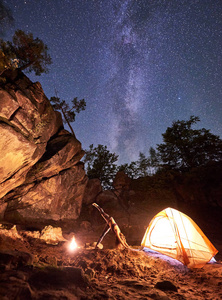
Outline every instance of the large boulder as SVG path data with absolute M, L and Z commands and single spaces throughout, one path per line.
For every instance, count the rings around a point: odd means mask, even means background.
M 62 171 L 58 174 L 50 177 L 44 177 L 42 180 L 19 187 L 4 197 L 4 200 L 8 202 L 8 206 L 5 215 L 6 217 L 11 216 L 10 212 L 16 210 L 19 212 L 19 216 L 26 221 L 51 220 L 57 221 L 67 219 L 78 219 L 82 205 L 82 200 L 87 180 L 83 166 L 84 165 L 80 163 L 70 168 Z
M 100 180 L 97 178 L 93 178 L 95 179 L 90 179 L 88 182 L 84 193 L 83 202 L 85 205 L 89 205 L 96 201 L 97 196 L 103 191 L 102 188 Z
M 113 181 L 113 186 L 116 191 L 121 190 L 129 190 L 130 188 L 131 178 L 130 180 L 129 176 L 122 171 L 118 171 Z
M 0 205 L 1 216 L 9 216 L 12 211 L 18 212 L 22 220 L 47 219 L 60 220 L 66 218 L 71 219 L 75 219 L 79 216 L 82 204 L 82 200 L 87 180 L 83 165 L 80 160 L 84 154 L 80 142 L 72 135 L 68 131 L 64 130 L 61 115 L 59 112 L 54 111 L 49 101 L 42 90 L 40 83 L 33 83 L 23 74 L 18 72 L 9 74 L 4 83 L 1 83 L 0 90 Z
M 21 73 L 12 83 L 10 80 L 0 86 L 0 172 L 0 182 L 1 186 L 0 193 L 0 199 L 11 190 L 25 182 L 26 175 L 30 168 L 43 156 L 48 140 L 55 135 L 62 126 L 62 119 L 60 114 L 54 111 L 49 101 L 46 97 L 39 83 L 32 83 L 26 76 Z

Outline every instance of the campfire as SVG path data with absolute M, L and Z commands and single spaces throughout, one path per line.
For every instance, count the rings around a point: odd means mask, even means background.
M 69 243 L 68 247 L 70 252 L 71 252 L 75 251 L 78 247 L 78 245 L 77 245 L 75 237 L 73 236 L 70 243 Z

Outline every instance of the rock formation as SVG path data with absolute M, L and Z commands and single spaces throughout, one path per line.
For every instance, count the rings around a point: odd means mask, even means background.
M 83 204 L 87 205 L 91 205 L 92 203 L 96 201 L 96 197 L 101 193 L 103 192 L 103 191 L 100 180 L 97 178 L 93 178 L 95 179 L 89 179 L 86 187 L 83 199 Z
M 53 109 L 49 101 L 42 90 L 40 83 L 33 83 L 22 73 L 16 71 L 8 74 L 5 82 L 0 84 L 0 217 L 8 217 L 16 212 L 22 220 L 40 220 L 50 219 L 54 220 L 69 219 L 74 219 L 78 218 L 81 209 L 83 193 L 88 180 L 85 174 L 83 165 L 80 161 L 84 153 L 81 147 L 81 143 L 72 135 L 68 131 L 64 130 L 61 114 Z

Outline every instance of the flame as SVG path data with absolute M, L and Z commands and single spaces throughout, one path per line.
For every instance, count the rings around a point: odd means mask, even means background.
M 76 250 L 78 247 L 78 246 L 76 242 L 75 238 L 73 235 L 71 242 L 69 244 L 69 250 L 72 251 Z

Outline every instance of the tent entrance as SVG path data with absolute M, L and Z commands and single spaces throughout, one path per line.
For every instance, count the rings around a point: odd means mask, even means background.
M 153 250 L 169 256 L 178 260 L 189 267 L 196 268 L 202 267 L 206 263 L 210 261 L 213 256 L 217 254 L 217 249 L 212 244 L 193 220 L 183 213 L 171 208 L 167 208 L 157 214 L 151 221 L 146 231 L 140 246 L 149 248 Z

